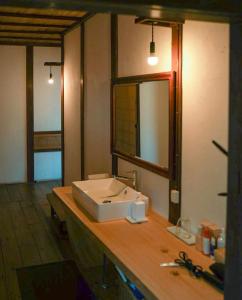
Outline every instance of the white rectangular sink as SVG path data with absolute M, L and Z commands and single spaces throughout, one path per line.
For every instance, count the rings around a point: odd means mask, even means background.
M 84 208 L 96 221 L 100 222 L 112 220 L 125 218 L 130 216 L 131 205 L 136 201 L 145 201 L 146 214 L 148 209 L 148 197 L 147 197 L 114 178 L 108 178 L 106 179 L 90 180 L 78 181 L 72 183 L 72 194 L 77 204 Z

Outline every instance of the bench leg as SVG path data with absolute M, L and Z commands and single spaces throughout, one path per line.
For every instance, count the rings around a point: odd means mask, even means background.
M 60 233 L 64 235 L 67 234 L 65 227 L 65 222 L 63 221 L 61 221 L 59 225 L 59 227 Z
M 52 206 L 51 207 L 51 218 L 55 218 L 56 217 L 56 213 Z

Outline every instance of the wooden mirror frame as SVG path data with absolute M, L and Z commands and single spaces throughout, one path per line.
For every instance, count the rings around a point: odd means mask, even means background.
M 153 172 L 157 173 L 169 179 L 169 221 L 175 224 L 180 217 L 181 209 L 181 147 L 182 125 L 182 45 L 182 29 L 183 27 L 182 22 L 172 22 L 162 21 L 158 26 L 170 27 L 172 30 L 172 64 L 171 73 L 173 78 L 172 81 L 174 85 L 174 93 L 171 97 L 174 99 L 172 108 L 173 114 L 172 128 L 170 130 L 170 134 L 169 149 L 169 172 L 160 169 L 161 168 L 149 163 L 136 158 L 131 158 L 117 152 L 113 152 L 113 100 L 112 102 L 113 94 L 113 84 L 129 78 L 135 78 L 144 79 L 148 76 L 151 80 L 165 73 L 143 75 L 126 77 L 126 79 L 122 77 L 118 77 L 118 15 L 112 15 L 111 18 L 111 94 L 111 142 L 112 164 L 112 173 L 117 176 L 118 172 L 118 158 L 120 158 L 135 164 Z M 179 191 L 179 203 L 175 203 L 171 202 L 170 191 L 174 189 Z
M 175 84 L 175 72 L 164 72 L 162 73 L 158 73 L 143 75 L 124 77 L 120 77 L 113 80 L 112 81 L 111 89 L 112 93 L 112 108 L 111 117 L 112 121 L 111 132 L 111 144 L 112 154 L 120 158 L 135 164 L 141 167 L 151 171 L 167 178 L 170 178 L 170 168 L 173 164 L 173 157 L 174 159 L 173 150 L 174 141 L 173 143 L 174 129 L 173 123 L 174 118 Z M 139 84 L 144 82 L 161 81 L 164 80 L 169 80 L 169 134 L 168 143 L 169 147 L 168 152 L 168 168 L 160 166 L 156 164 L 150 162 L 138 157 L 129 155 L 115 149 L 116 133 L 115 126 L 116 122 L 115 113 L 116 103 L 114 93 L 114 89 L 116 85 L 127 84 Z

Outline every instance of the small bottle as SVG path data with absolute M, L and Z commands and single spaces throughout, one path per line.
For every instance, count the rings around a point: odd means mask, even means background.
M 225 231 L 223 227 L 221 230 L 221 233 L 217 240 L 217 248 L 225 248 Z
M 197 228 L 196 241 L 196 249 L 201 252 L 202 252 L 202 232 L 203 228 L 200 224 Z
M 209 255 L 210 253 L 210 232 L 208 228 L 206 227 L 204 227 L 202 234 L 202 248 L 203 252 L 205 255 Z
M 210 242 L 210 256 L 213 260 L 214 258 L 214 252 L 216 248 L 216 240 L 214 236 L 212 236 Z

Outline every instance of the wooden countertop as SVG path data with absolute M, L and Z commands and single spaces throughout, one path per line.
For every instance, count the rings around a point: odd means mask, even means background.
M 149 216 L 149 221 L 141 224 L 132 224 L 125 220 L 121 220 L 99 223 L 90 218 L 86 212 L 78 207 L 72 197 L 71 191 L 71 187 L 59 187 L 52 190 L 69 210 L 84 226 L 88 228 L 103 245 L 106 253 L 111 259 L 115 263 L 122 269 L 131 280 L 133 280 L 148 299 L 175 300 L 219 300 L 223 299 L 223 294 L 204 280 L 193 278 L 185 268 L 160 267 L 160 262 L 169 262 L 178 257 L 179 251 L 186 251 L 188 255 L 192 260 L 194 264 L 199 264 L 206 270 L 212 262 L 210 259 L 197 251 L 194 246 L 189 246 L 177 239 L 166 230 L 166 227 L 170 225 L 166 220 L 154 212 L 150 211 Z

